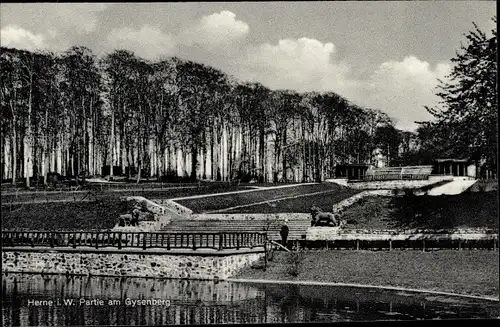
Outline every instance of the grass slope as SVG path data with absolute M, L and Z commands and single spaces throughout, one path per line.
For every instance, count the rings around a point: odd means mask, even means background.
M 2 229 L 53 230 L 85 230 L 108 229 L 114 227 L 120 214 L 126 213 L 129 208 L 126 203 L 122 202 L 116 197 L 107 197 L 91 202 L 46 203 L 13 205 L 11 210 L 10 206 L 2 206 Z
M 102 194 L 115 194 L 121 196 L 142 196 L 151 199 L 165 199 L 188 196 L 218 193 L 235 191 L 249 189 L 248 187 L 244 186 L 216 184 L 212 185 L 205 184 L 199 187 L 195 184 L 188 187 L 174 186 L 167 189 L 147 189 L 149 188 L 142 189 L 138 188 L 133 190 L 122 189 L 118 191 L 112 189 L 101 191 L 100 190 L 79 192 L 64 191 L 60 192 L 36 192 L 2 195 L 2 202 L 5 204 L 12 202 L 56 201 L 65 200 L 69 201 L 93 198 Z
M 318 206 L 325 211 L 331 211 L 332 205 L 352 196 L 360 192 L 352 189 L 343 189 L 338 191 L 304 197 L 273 202 L 272 205 L 261 205 L 263 204 L 240 208 L 225 212 L 228 213 L 310 213 L 310 209 L 312 205 Z
M 344 211 L 344 217 L 347 221 L 347 228 L 375 229 L 398 228 L 420 228 L 441 229 L 485 227 L 499 229 L 497 192 L 466 192 L 458 195 L 438 196 L 418 196 L 392 197 L 366 197 Z
M 497 251 L 466 251 L 446 250 L 430 252 L 410 251 L 384 251 L 380 252 L 364 251 L 334 251 L 323 250 L 294 253 L 276 252 L 266 271 L 248 267 L 239 272 L 234 278 L 289 280 L 352 283 L 401 287 L 431 290 L 473 295 L 498 296 L 499 292 L 499 257 Z
M 266 190 L 265 189 L 254 192 L 218 196 L 207 198 L 181 200 L 177 202 L 191 209 L 195 213 L 199 213 L 255 203 L 277 199 L 285 197 L 289 197 L 318 192 L 328 192 L 328 193 L 294 199 L 280 201 L 272 204 L 278 204 L 274 207 L 266 204 L 243 208 L 231 212 L 250 212 L 255 213 L 278 212 L 308 212 L 309 209 L 313 202 L 327 210 L 339 199 L 343 199 L 359 192 L 359 191 L 350 189 L 331 183 L 321 183 L 323 184 L 305 185 L 300 185 L 296 187 Z

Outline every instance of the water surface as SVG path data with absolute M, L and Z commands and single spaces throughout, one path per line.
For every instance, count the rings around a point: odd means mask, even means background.
M 82 325 L 137 325 L 251 323 L 322 322 L 347 321 L 395 320 L 477 318 L 495 318 L 500 316 L 498 302 L 459 298 L 357 288 L 263 284 L 183 280 L 168 280 L 133 278 L 48 276 L 20 274 L 4 274 L 2 286 L 2 313 L 4 326 L 59 326 Z M 157 300 L 157 305 L 142 305 L 135 300 Z

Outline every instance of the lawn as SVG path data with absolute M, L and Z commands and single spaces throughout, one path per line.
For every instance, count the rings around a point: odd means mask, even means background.
M 197 195 L 219 193 L 250 189 L 246 186 L 231 185 L 218 183 L 216 184 L 202 184 L 199 186 L 196 184 L 187 186 L 185 185 L 175 185 L 165 186 L 164 184 L 162 189 L 159 184 L 157 188 L 146 188 L 142 189 L 139 184 L 136 189 L 118 189 L 90 190 L 74 192 L 69 191 L 51 192 L 45 192 L 41 191 L 35 192 L 21 192 L 17 194 L 2 194 L 2 202 L 6 204 L 11 202 L 63 201 L 63 200 L 72 201 L 86 199 L 91 199 L 102 194 L 116 194 L 120 196 L 142 196 L 151 199 L 164 199 Z
M 342 186 L 331 183 L 321 183 L 323 184 L 303 185 L 299 185 L 295 187 L 272 189 L 263 189 L 258 191 L 238 194 L 224 195 L 206 198 L 179 200 L 178 203 L 191 209 L 195 213 L 200 213 L 210 211 L 223 209 L 241 205 L 246 205 L 266 201 L 318 192 L 328 192 L 318 198 L 318 206 L 320 201 L 326 208 L 331 206 L 335 201 L 334 197 L 343 198 L 348 197 L 352 194 L 356 194 L 358 191 L 352 190 Z M 288 203 L 287 201 L 281 201 L 280 208 L 278 211 L 264 211 L 267 210 L 275 210 L 267 204 L 255 206 L 252 209 L 248 208 L 244 209 L 250 211 L 238 211 L 243 209 L 238 209 L 237 212 L 293 212 L 280 210 L 303 210 L 295 212 L 307 212 L 306 208 L 310 207 L 311 201 L 315 196 L 310 197 L 302 197 Z M 329 198 L 333 199 L 330 204 Z
M 121 201 L 118 197 L 108 196 L 95 201 L 86 202 L 48 203 L 24 204 L 2 206 L 2 229 L 9 229 L 50 230 L 86 230 L 109 229 L 114 227 L 120 214 L 126 213 L 129 208 L 126 203 Z
M 497 191 L 498 189 L 498 180 L 479 180 L 467 191 L 470 192 L 484 192 Z
M 499 291 L 499 259 L 498 252 L 485 250 L 473 251 L 444 250 L 431 252 L 409 251 L 388 251 L 384 252 L 364 251 L 344 251 L 321 250 L 301 252 L 287 253 L 283 251 L 276 252 L 266 271 L 259 268 L 248 267 L 239 272 L 234 278 L 311 281 L 322 282 L 354 283 L 412 288 L 475 295 L 481 295 L 498 297 Z
M 438 196 L 415 196 L 393 197 L 366 197 L 345 210 L 343 215 L 347 222 L 347 228 L 373 229 L 410 228 L 449 229 L 463 227 L 484 227 L 499 229 L 497 192 L 466 192 L 458 195 Z
M 350 189 L 345 188 L 345 189 L 334 190 L 327 193 L 312 195 L 310 196 L 284 200 L 274 202 L 270 205 L 266 204 L 261 204 L 245 207 L 235 209 L 230 211 L 226 211 L 225 213 L 310 213 L 310 209 L 312 205 L 318 206 L 325 211 L 331 211 L 332 205 L 341 201 L 358 193 L 358 190 Z

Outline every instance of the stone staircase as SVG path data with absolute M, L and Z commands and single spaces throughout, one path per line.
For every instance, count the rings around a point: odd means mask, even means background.
M 272 220 L 268 222 L 264 220 L 203 220 L 185 219 L 187 220 L 174 220 L 160 230 L 163 232 L 206 232 L 212 233 L 223 232 L 268 232 L 268 238 L 272 240 L 280 240 L 281 238 L 279 233 L 282 225 L 282 221 Z M 310 220 L 300 219 L 288 220 L 289 231 L 288 240 L 300 240 L 305 239 L 307 228 L 310 227 Z

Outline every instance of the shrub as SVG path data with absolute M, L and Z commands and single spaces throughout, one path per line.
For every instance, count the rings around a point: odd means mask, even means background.
M 291 252 L 288 261 L 289 266 L 288 269 L 288 274 L 293 277 L 297 277 L 299 275 L 300 271 L 301 262 L 304 260 L 304 254 L 301 252 L 296 252 L 298 251 L 294 252 Z

